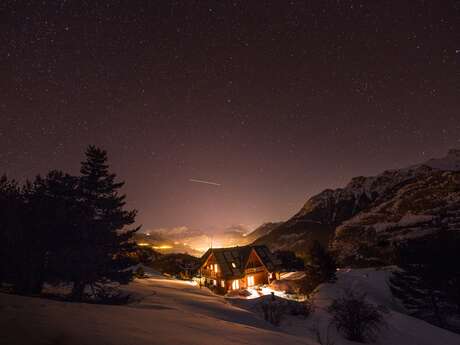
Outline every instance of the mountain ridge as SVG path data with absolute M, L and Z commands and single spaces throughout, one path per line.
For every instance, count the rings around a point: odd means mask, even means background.
M 417 200 L 423 200 L 413 194 L 413 188 L 425 188 L 429 193 L 431 198 L 439 198 L 438 203 L 442 204 L 449 195 L 445 193 L 441 195 L 438 190 L 446 183 L 455 190 L 459 184 L 456 178 L 460 169 L 460 149 L 450 149 L 445 157 L 430 159 L 421 163 L 400 169 L 386 170 L 380 174 L 373 176 L 359 176 L 352 178 L 344 188 L 327 189 L 310 198 L 296 214 L 268 234 L 256 240 L 255 244 L 266 244 L 273 250 L 283 249 L 292 250 L 303 256 L 310 242 L 316 239 L 326 245 L 332 242 L 334 249 L 339 250 L 345 249 L 338 243 L 337 234 L 341 239 L 354 228 L 360 227 L 358 215 L 365 216 L 367 227 L 371 221 L 372 210 L 391 201 L 397 204 L 398 200 L 408 203 L 408 196 L 413 197 Z M 387 213 L 376 218 L 380 222 L 393 222 L 397 217 Z M 430 210 L 433 219 L 439 218 L 441 210 Z M 418 210 L 412 206 L 409 211 L 416 212 L 415 216 L 426 210 Z M 408 214 L 398 210 L 399 220 Z M 434 185 L 430 190 L 430 180 Z M 450 172 L 446 176 L 443 172 Z

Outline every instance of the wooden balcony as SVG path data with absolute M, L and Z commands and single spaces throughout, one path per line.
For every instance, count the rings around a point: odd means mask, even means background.
M 250 268 L 246 268 L 245 270 L 245 274 L 248 274 L 261 272 L 265 271 L 265 267 L 263 266 L 257 266 L 259 267 Z
M 218 278 L 219 276 L 220 275 L 213 270 L 202 269 L 201 271 L 201 275 L 205 277 L 214 278 Z

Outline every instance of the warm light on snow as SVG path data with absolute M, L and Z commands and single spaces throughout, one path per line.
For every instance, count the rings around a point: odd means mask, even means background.
M 152 246 L 153 249 L 161 249 L 159 250 L 166 249 L 172 249 L 173 247 L 169 245 L 161 245 L 159 246 Z

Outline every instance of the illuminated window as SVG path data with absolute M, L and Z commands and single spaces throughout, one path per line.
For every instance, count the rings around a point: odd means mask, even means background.
M 214 272 L 217 273 L 218 273 L 218 266 L 216 263 L 214 266 Z
M 254 286 L 255 285 L 254 280 L 254 276 L 248 276 L 247 279 L 247 283 L 248 287 Z
M 223 280 L 221 280 L 221 287 L 224 288 L 225 288 L 225 281 Z
M 213 280 L 213 285 L 216 286 L 217 286 L 217 280 Z
M 238 290 L 239 288 L 239 280 L 233 280 L 232 283 L 232 289 L 234 290 Z
M 213 264 L 209 264 L 211 265 L 209 267 L 212 272 L 213 269 Z
M 231 264 L 233 268 L 236 268 L 236 266 L 235 262 L 232 262 Z

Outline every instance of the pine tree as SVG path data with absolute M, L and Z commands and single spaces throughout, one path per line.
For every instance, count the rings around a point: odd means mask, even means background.
M 0 284 L 4 282 L 12 283 L 12 279 L 14 278 L 14 270 L 11 264 L 13 257 L 16 253 L 15 248 L 18 242 L 17 239 L 19 227 L 17 223 L 21 218 L 20 214 L 23 204 L 19 187 L 17 183 L 8 179 L 5 175 L 0 177 Z
M 309 294 L 320 284 L 326 282 L 333 282 L 336 278 L 336 266 L 335 261 L 331 254 L 317 241 L 314 241 L 308 250 L 308 261 L 305 270 L 305 276 L 300 287 L 300 293 Z
M 73 298 L 78 300 L 82 298 L 85 287 L 90 285 L 93 289 L 100 283 L 112 282 L 127 283 L 132 279 L 132 273 L 128 268 L 132 263 L 129 256 L 134 247 L 131 238 L 139 228 L 125 229 L 135 222 L 136 210 L 127 211 L 124 209 L 125 203 L 125 196 L 119 192 L 124 184 L 123 182 L 116 182 L 116 175 L 109 172 L 109 167 L 107 163 L 107 152 L 96 147 L 90 145 L 86 151 L 86 159 L 81 166 L 81 176 L 79 180 L 79 198 L 82 205 L 83 215 L 78 231 L 74 235 L 74 252 L 72 256 L 72 273 L 73 289 L 72 294 Z
M 49 266 L 58 251 L 63 245 L 63 241 L 74 222 L 74 218 L 69 216 L 70 205 L 76 203 L 76 178 L 65 174 L 59 171 L 52 171 L 45 177 L 37 176 L 33 182 L 27 181 L 20 191 L 19 195 L 20 205 L 13 213 L 15 217 L 11 224 L 14 231 L 9 238 L 11 246 L 9 257 L 10 262 L 15 262 L 16 270 L 12 272 L 11 278 L 15 291 L 22 294 L 37 294 L 41 292 L 44 282 L 50 278 Z
M 336 276 L 336 265 L 335 261 L 333 257 L 318 241 L 314 241 L 309 251 L 309 265 L 315 269 L 317 275 L 320 282 L 329 282 L 335 280 Z
M 51 283 L 65 281 L 69 281 L 67 274 L 71 271 L 71 267 L 65 265 L 71 253 L 69 249 L 73 246 L 74 235 L 80 228 L 81 220 L 83 219 L 82 204 L 79 199 L 78 183 L 79 181 L 77 177 L 66 174 L 60 171 L 52 171 L 47 174 L 45 178 L 37 177 L 34 181 L 33 186 L 33 190 L 29 198 L 32 208 L 33 214 L 30 218 L 35 224 L 30 226 L 37 228 L 36 230 L 41 236 L 40 240 L 46 250 L 45 279 Z

